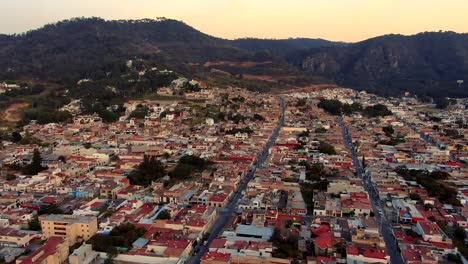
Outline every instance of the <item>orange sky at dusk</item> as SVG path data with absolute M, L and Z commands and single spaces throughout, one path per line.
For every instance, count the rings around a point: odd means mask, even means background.
M 450 30 L 460 32 L 468 32 L 468 1 L 464 0 L 290 0 L 133 0 L 22 0 L 8 1 L 4 0 L 0 5 L 2 12 L 0 19 L 0 33 L 18 33 L 37 28 L 45 24 L 72 17 L 96 16 L 108 19 L 129 19 L 165 17 L 181 20 L 207 34 L 230 39 L 244 37 L 275 38 L 304 37 L 353 42 L 388 33 L 412 34 L 424 31 Z

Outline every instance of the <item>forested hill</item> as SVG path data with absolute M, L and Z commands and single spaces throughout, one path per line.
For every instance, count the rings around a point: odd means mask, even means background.
M 339 47 L 348 45 L 347 43 L 341 42 L 332 42 L 327 40 L 321 39 L 300 38 L 278 39 L 268 39 L 246 38 L 241 39 L 233 40 L 232 44 L 237 47 L 247 50 L 255 52 L 264 51 L 269 51 L 281 57 L 286 57 L 292 53 L 309 49 L 316 48 L 334 46 Z
M 225 57 L 240 59 L 247 57 L 248 53 L 237 48 L 231 47 L 227 41 L 209 36 L 198 31 L 179 21 L 165 19 L 161 20 L 115 21 L 107 21 L 97 18 L 75 19 L 63 21 L 21 35 L 0 37 L 0 72 L 15 76 L 25 74 L 37 77 L 59 79 L 63 77 L 77 79 L 90 76 L 97 71 L 108 71 L 125 64 L 125 61 L 135 56 L 154 57 L 161 61 L 170 62 L 173 67 L 186 62 L 195 62 L 219 59 Z
M 110 71 L 122 66 L 129 59 L 135 57 L 157 61 L 159 66 L 163 65 L 174 70 L 187 74 L 200 69 L 190 69 L 187 64 L 200 64 L 216 61 L 271 61 L 276 62 L 280 60 L 273 52 L 259 52 L 263 50 L 276 50 L 269 47 L 288 46 L 288 51 L 295 51 L 300 48 L 309 48 L 333 44 L 323 40 L 310 40 L 299 45 L 291 46 L 288 40 L 284 40 L 279 44 L 274 44 L 280 41 L 274 41 L 257 49 L 244 48 L 236 42 L 213 37 L 203 33 L 179 21 L 168 19 L 119 20 L 109 21 L 98 18 L 77 18 L 48 25 L 24 34 L 12 36 L 0 35 L 0 78 L 13 79 L 19 76 L 28 75 L 35 77 L 53 79 L 71 79 L 75 80 Z M 282 67 L 287 66 L 286 62 L 281 61 Z
M 315 39 L 288 39 L 282 40 L 250 39 L 227 40 L 207 35 L 179 21 L 168 19 L 119 20 L 109 21 L 98 18 L 78 18 L 59 22 L 19 35 L 0 35 L 0 80 L 37 79 L 73 86 L 80 78 L 97 80 L 111 76 L 120 76 L 125 70 L 125 63 L 131 59 L 141 59 L 158 68 L 167 68 L 187 77 L 214 79 L 219 83 L 242 86 L 267 92 L 273 86 L 278 87 L 286 85 L 298 87 L 331 80 L 341 85 L 385 95 L 400 95 L 406 91 L 432 97 L 450 96 L 459 97 L 468 97 L 468 35 L 449 32 L 422 33 L 413 36 L 387 35 L 352 44 Z
M 409 91 L 421 95 L 427 95 L 433 97 L 449 96 L 460 97 L 468 97 L 468 34 L 459 34 L 452 32 L 428 32 L 411 36 L 395 35 L 388 35 L 375 38 L 342 47 L 325 47 L 297 52 L 289 56 L 288 60 L 302 69 L 313 74 L 328 76 L 339 84 L 382 94 L 393 95 L 398 95 L 405 91 Z M 464 80 L 463 85 L 458 80 Z

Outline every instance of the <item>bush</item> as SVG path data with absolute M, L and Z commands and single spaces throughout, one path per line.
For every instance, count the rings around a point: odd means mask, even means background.
M 139 165 L 138 169 L 132 172 L 128 177 L 131 183 L 136 185 L 145 186 L 149 186 L 152 182 L 157 180 L 165 176 L 166 172 L 164 167 L 160 161 L 154 156 L 145 155 L 143 162 Z
M 365 108 L 363 112 L 363 113 L 369 117 L 373 117 L 386 116 L 392 115 L 392 113 L 385 105 L 381 104 L 375 104 L 377 105 L 370 106 Z
M 322 153 L 330 155 L 334 155 L 336 154 L 336 150 L 335 150 L 334 146 L 331 145 L 325 142 L 321 141 L 318 148 L 319 152 Z
M 384 133 L 388 136 L 392 135 L 394 132 L 394 130 L 392 126 L 385 126 L 387 127 L 383 127 L 382 129 Z
M 129 118 L 144 119 L 145 117 L 148 113 L 148 109 L 147 107 L 139 106 L 141 107 L 137 107 L 129 116 Z
M 112 248 L 121 247 L 127 248 L 131 248 L 132 243 L 145 234 L 146 230 L 141 227 L 138 228 L 133 225 L 129 223 L 122 224 L 114 228 L 109 235 L 97 234 L 92 237 L 90 241 L 94 250 L 102 252 L 112 252 Z
M 71 120 L 71 116 L 69 112 L 56 110 L 40 107 L 39 108 L 35 108 L 29 109 L 25 111 L 24 116 L 25 122 L 28 122 L 32 120 L 37 120 L 38 123 L 41 124 L 55 123 L 59 123 Z
M 411 193 L 409 196 L 411 200 L 421 200 L 421 198 L 419 194 L 415 193 Z
M 6 177 L 7 182 L 8 181 L 15 180 L 16 179 L 16 175 L 12 174 L 7 174 Z
M 170 213 L 166 210 L 165 210 L 161 212 L 160 213 L 157 218 L 157 219 L 166 220 L 171 219 L 171 217 Z

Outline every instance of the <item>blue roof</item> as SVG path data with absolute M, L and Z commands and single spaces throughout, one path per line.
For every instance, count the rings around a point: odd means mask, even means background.
M 252 225 L 243 225 L 241 224 L 237 226 L 236 230 L 236 234 L 239 235 L 243 235 L 258 236 L 265 237 L 269 239 L 273 234 L 273 229 L 268 227 L 259 227 Z
M 140 248 L 143 248 L 148 244 L 149 240 L 147 239 L 142 238 L 138 238 L 132 245 L 132 246 Z

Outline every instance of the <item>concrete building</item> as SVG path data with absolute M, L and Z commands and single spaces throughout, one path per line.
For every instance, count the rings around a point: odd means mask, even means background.
M 72 245 L 78 242 L 85 241 L 91 238 L 97 231 L 97 218 L 93 217 L 70 215 L 46 215 L 40 217 L 41 226 L 43 231 L 43 236 L 47 238 L 55 236 L 66 237 L 71 246 Z
M 69 253 L 69 245 L 66 238 L 58 237 L 50 237 L 45 244 L 35 251 L 30 255 L 26 257 L 21 257 L 15 261 L 18 264 L 59 264 L 66 263 L 67 258 Z
M 75 249 L 71 255 L 69 257 L 69 263 L 72 264 L 90 264 L 94 262 L 95 260 L 99 258 L 99 253 L 93 250 L 92 249 L 92 245 L 90 244 L 83 244 L 82 246 L 77 249 Z

